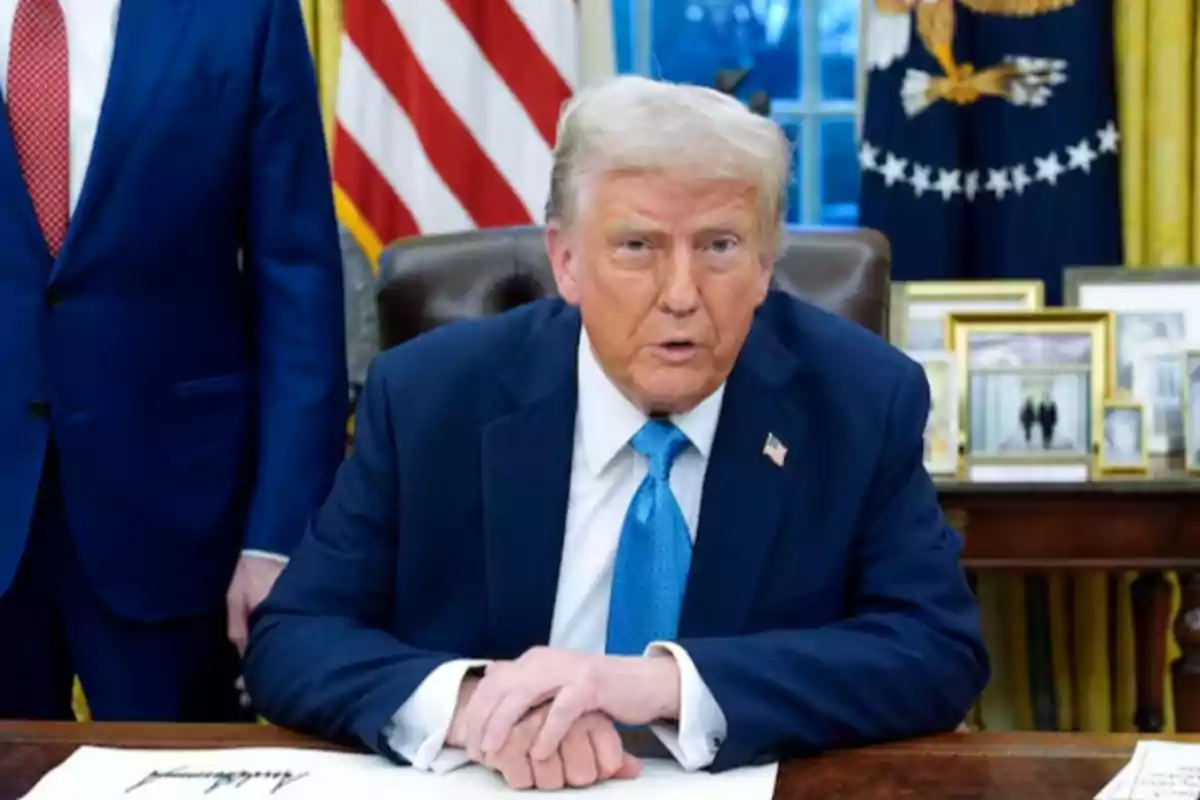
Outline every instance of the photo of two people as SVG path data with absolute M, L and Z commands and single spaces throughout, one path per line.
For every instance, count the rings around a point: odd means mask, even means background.
M 1046 392 L 1036 403 L 1032 396 L 1028 397 L 1022 407 L 1020 415 L 1020 423 L 1024 432 L 1026 448 L 1033 448 L 1035 427 L 1040 433 L 1040 439 L 1043 449 L 1049 450 L 1053 441 L 1053 437 L 1058 418 L 1058 407 L 1052 396 Z
M 1091 401 L 1092 337 L 1086 333 L 972 332 L 969 339 L 970 405 L 970 453 L 976 457 L 1039 459 L 1086 456 L 1091 452 Z

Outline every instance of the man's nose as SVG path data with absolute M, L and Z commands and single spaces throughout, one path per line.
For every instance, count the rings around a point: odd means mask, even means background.
M 683 316 L 693 313 L 699 305 L 700 299 L 694 272 L 695 267 L 693 253 L 690 247 L 684 248 L 680 247 L 674 250 L 664 268 L 660 300 L 663 307 L 672 314 Z

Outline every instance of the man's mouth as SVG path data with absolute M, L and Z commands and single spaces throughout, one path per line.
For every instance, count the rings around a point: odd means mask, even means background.
M 661 357 L 669 361 L 684 361 L 691 358 L 698 351 L 698 346 L 692 339 L 672 339 L 666 340 L 657 345 L 657 349 Z

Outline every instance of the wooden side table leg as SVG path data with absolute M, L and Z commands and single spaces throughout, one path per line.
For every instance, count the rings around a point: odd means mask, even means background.
M 1131 600 L 1135 631 L 1135 654 L 1137 693 L 1137 706 L 1134 722 L 1140 732 L 1157 733 L 1162 731 L 1164 715 L 1163 680 L 1166 655 L 1166 638 L 1169 622 L 1170 587 L 1162 573 L 1156 571 L 1141 574 L 1133 583 L 1131 589 Z
M 1200 732 L 1200 578 L 1197 574 L 1180 572 L 1179 577 L 1181 589 L 1181 605 L 1173 627 L 1174 633 L 1183 655 L 1172 666 L 1173 684 L 1177 731 L 1183 733 Z

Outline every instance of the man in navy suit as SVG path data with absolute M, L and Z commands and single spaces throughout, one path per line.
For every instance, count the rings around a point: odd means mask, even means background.
M 0 506 L 0 698 L 0 718 L 70 718 L 72 677 L 80 676 L 93 716 L 99 719 L 213 720 L 241 717 L 236 686 L 250 609 L 264 597 L 330 486 L 341 458 L 347 401 L 340 261 L 314 77 L 296 0 L 0 0 L 0 83 L 7 117 L 0 133 Z
M 615 725 L 648 726 L 684 768 L 724 770 L 763 759 L 953 729 L 979 695 L 988 671 L 976 606 L 959 565 L 960 541 L 944 520 L 922 457 L 930 394 L 921 368 L 869 332 L 769 288 L 788 171 L 788 144 L 776 125 L 709 89 L 622 78 L 577 96 L 561 121 L 548 208 L 547 248 L 562 299 L 540 301 L 501 316 L 445 327 L 380 356 L 372 366 L 359 408 L 357 448 L 253 625 L 246 670 L 250 693 L 270 720 L 339 741 L 355 741 L 420 768 L 444 771 L 473 760 L 499 772 L 512 787 L 555 788 L 637 776 L 640 763 L 624 749 Z

